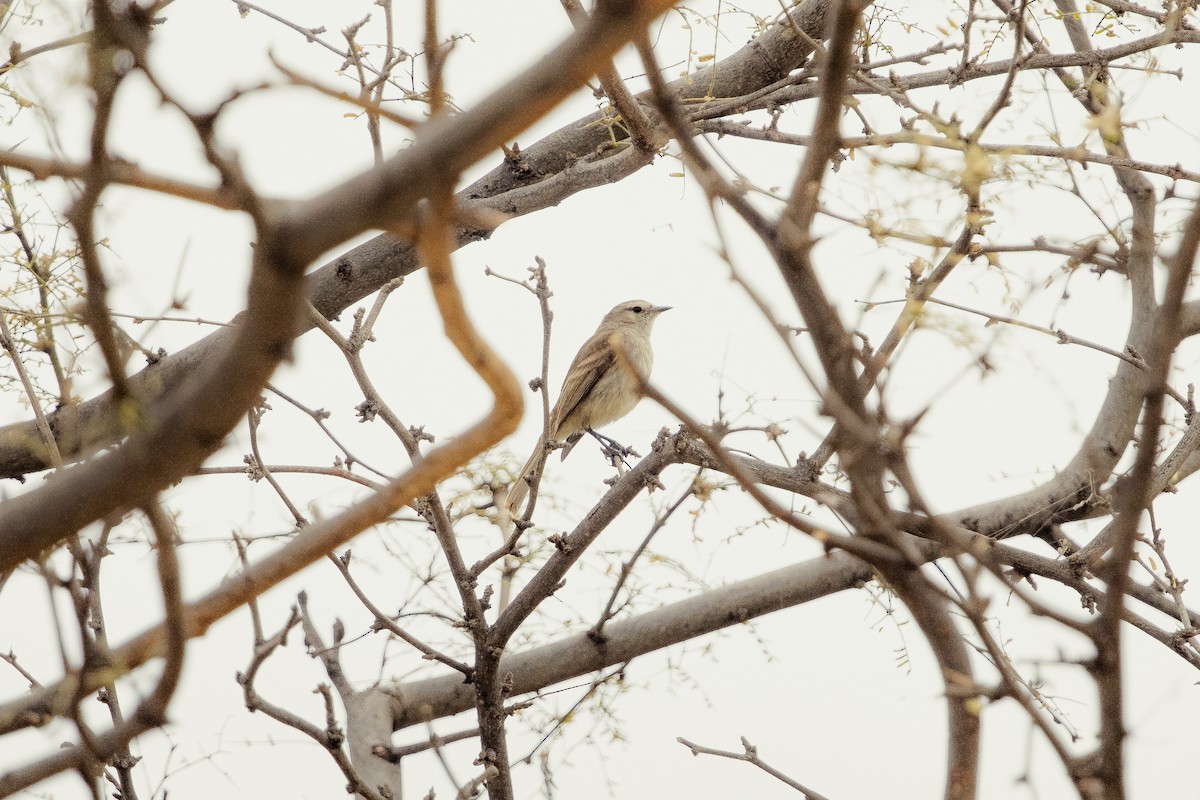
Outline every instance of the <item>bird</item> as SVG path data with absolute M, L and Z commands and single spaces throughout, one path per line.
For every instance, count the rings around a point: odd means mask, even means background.
M 617 340 L 632 366 L 643 376 L 649 376 L 653 361 L 650 332 L 657 317 L 672 307 L 654 305 L 646 300 L 629 300 L 614 307 L 606 314 L 595 332 L 581 347 L 569 367 L 557 400 L 550 415 L 548 430 L 550 441 L 563 442 L 562 460 L 587 431 L 604 439 L 594 430 L 625 416 L 636 406 L 641 397 L 637 380 L 619 360 L 614 344 Z M 515 516 L 530 487 L 530 480 L 540 462 L 546 458 L 548 442 L 543 435 L 510 488 L 505 504 L 510 516 Z

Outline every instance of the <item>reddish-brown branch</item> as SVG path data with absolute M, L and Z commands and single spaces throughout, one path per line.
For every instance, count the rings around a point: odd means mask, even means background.
M 618 181 L 650 163 L 645 151 L 630 147 L 598 158 L 578 156 L 592 153 L 609 138 L 607 132 L 594 124 L 601 115 L 594 114 L 566 125 L 518 154 L 458 193 L 460 210 L 493 220 L 487 225 L 465 219 L 457 230 L 458 247 L 486 237 L 497 223 L 495 211 L 509 218 L 548 208 L 585 189 Z M 308 276 L 309 299 L 323 316 L 331 318 L 391 280 L 419 269 L 413 246 L 390 236 L 380 236 L 343 254 Z M 785 76 L 811 53 L 810 45 L 794 35 L 789 23 L 771 27 L 739 51 L 669 86 L 676 94 L 688 94 L 692 85 L 706 85 L 719 96 L 736 96 Z M 120 415 L 104 395 L 48 416 L 65 459 L 73 459 L 121 439 Z M 174 391 L 227 346 L 229 331 L 219 331 L 168 357 L 130 379 L 138 395 L 150 399 Z M 30 423 L 0 427 L 0 476 L 13 477 L 46 468 L 46 462 L 30 445 L 38 434 Z M 828 0 L 804 0 L 788 18 L 812 37 L 822 34 Z M 233 192 L 222 192 L 224 207 L 237 207 L 240 200 Z M 121 175 L 120 165 L 113 165 L 114 181 Z M 297 335 L 309 327 L 301 323 Z
M 0 572 L 11 568 L 98 517 L 191 473 L 219 444 L 254 401 L 275 366 L 288 353 L 291 339 L 298 332 L 304 269 L 314 256 L 369 228 L 387 227 L 404 217 L 421 196 L 440 187 L 446 176 L 466 167 L 540 117 L 590 76 L 592 70 L 670 4 L 663 0 L 646 0 L 630 8 L 601 3 L 585 28 L 569 38 L 541 62 L 470 111 L 432 121 L 413 146 L 381 166 L 281 215 L 271 215 L 240 185 L 243 202 L 260 229 L 246 316 L 227 335 L 225 348 L 165 401 L 145 410 L 146 424 L 117 450 L 81 466 L 63 478 L 5 503 L 0 510 Z

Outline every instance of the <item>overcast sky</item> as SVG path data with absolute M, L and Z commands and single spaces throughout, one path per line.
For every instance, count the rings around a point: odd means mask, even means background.
M 736 751 L 745 735 L 770 763 L 832 798 L 937 796 L 944 780 L 944 715 L 938 669 L 908 616 L 860 590 L 815 602 L 632 663 L 623 687 L 567 728 L 549 755 L 558 797 L 795 796 L 748 765 L 691 755 L 675 737 Z M 720 407 L 740 425 L 782 424 L 787 459 L 815 448 L 826 428 L 814 392 L 730 274 L 703 195 L 670 155 L 619 184 L 585 192 L 552 209 L 504 224 L 493 236 L 454 255 L 473 319 L 525 381 L 540 369 L 541 324 L 532 295 L 484 273 L 485 268 L 520 279 L 538 255 L 548 263 L 555 312 L 551 387 L 608 307 L 634 297 L 675 307 L 656 324 L 654 380 L 698 418 L 712 420 Z M 984 319 L 943 309 L 905 346 L 888 385 L 888 409 L 896 418 L 933 407 L 910 444 L 918 481 L 938 511 L 954 509 L 1022 490 L 1048 478 L 1076 450 L 1115 368 L 1110 357 L 1019 329 L 984 327 Z M 182 688 L 171 707 L 172 724 L 138 742 L 146 797 L 165 772 L 171 798 L 340 797 L 345 780 L 317 746 L 272 720 L 245 712 L 233 673 L 247 666 L 252 642 L 248 614 L 238 612 L 190 645 Z M 154 317 L 182 300 L 175 317 L 223 322 L 243 308 L 253 230 L 245 217 L 116 187 L 105 194 L 101 215 L 115 312 Z M 264 81 L 283 83 L 266 55 L 321 81 L 353 92 L 336 56 L 256 12 L 241 19 L 234 4 L 177 0 L 154 36 L 153 60 L 165 85 L 196 112 Z M 251 92 L 220 118 L 219 139 L 265 196 L 305 198 L 371 166 L 365 122 L 345 107 L 302 88 Z M 481 385 L 444 340 L 421 273 L 392 295 L 365 359 L 379 388 L 406 421 L 445 439 L 466 428 L 489 406 Z M 819 547 L 777 524 L 755 525 L 762 514 L 731 489 L 695 518 L 683 514 L 658 537 L 634 611 L 819 555 Z M 1128 294 L 1123 278 L 1061 272 L 1061 258 L 1012 258 L 1005 273 L 974 261 L 957 272 L 944 297 L 1120 348 L 1126 333 Z M 1129 634 L 1129 795 L 1150 798 L 1178 788 L 1195 749 L 1196 675 L 1184 662 L 1142 636 Z M 463 35 L 448 61 L 447 86 L 459 107 L 468 107 L 559 41 L 570 29 L 558 5 L 457 2 L 444 5 L 443 31 Z M 186 593 L 197 597 L 237 567 L 228 535 L 262 536 L 291 530 L 290 514 L 267 488 L 230 475 L 189 481 L 165 496 L 185 532 Z M 826 219 L 817 262 L 845 317 L 877 343 L 898 307 L 860 303 L 901 299 L 908 263 L 928 250 L 878 243 Z M 0 135 L 0 146 L 84 159 L 91 122 L 80 47 L 40 57 L 6 78 L 45 110 L 51 122 L 28 110 Z M 340 356 L 320 334 L 309 333 L 272 383 L 312 407 L 331 411 L 330 427 L 365 461 L 393 474 L 404 466 L 403 452 L 380 428 L 354 419 L 359 394 Z M 606 599 L 622 556 L 647 533 L 654 511 L 684 491 L 693 472 L 679 468 L 665 474 L 666 491 L 638 501 L 605 535 L 530 629 L 540 643 L 591 623 Z M 1118 71 L 1134 157 L 1200 169 L 1200 115 L 1193 83 Z M 115 113 L 112 150 L 150 170 L 204 183 L 213 178 L 187 125 L 134 74 L 122 89 Z M 1088 656 L 1087 644 L 1009 607 L 998 592 L 999 631 L 1025 674 L 1044 680 L 1088 748 L 1096 741 L 1095 697 L 1080 670 L 1056 662 Z M 942 184 L 874 166 L 858 157 L 827 182 L 826 204 L 842 214 L 873 204 L 903 209 L 906 224 L 936 235 L 956 231 L 962 210 Z M 424 525 L 408 522 L 357 539 L 358 575 L 383 608 L 433 608 L 452 595 L 447 574 L 420 592 L 413 572 L 440 564 Z M 990 201 L 997 214 L 990 241 L 1026 242 L 1041 234 L 1065 243 L 1097 230 L 1089 211 L 1060 189 L 1025 184 L 1045 166 L 1036 164 Z M 60 670 L 44 588 L 32 574 L 18 574 L 0 595 L 0 650 L 15 649 L 24 666 L 49 682 Z M 325 627 L 340 615 L 351 637 L 366 633 L 370 620 L 328 564 L 317 564 L 269 593 L 261 603 L 266 628 L 277 629 L 301 588 Z M 109 638 L 117 642 L 151 622 L 153 555 L 133 541 L 105 566 Z M 1004 704 L 985 712 L 982 798 L 1033 797 L 1015 784 L 1032 734 L 1016 709 Z M 660 60 L 665 64 L 734 51 L 753 34 L 752 19 L 725 6 L 718 31 L 674 13 L 661 27 Z M 602 493 L 609 470 L 592 446 L 547 473 L 561 504 L 544 510 L 546 528 L 569 528 Z M 326 678 L 295 638 L 259 676 L 268 698 L 318 722 L 323 716 L 312 687 Z M 1045 140 L 1052 109 L 1071 143 L 1088 134 L 1077 103 L 1030 81 L 1019 88 L 1030 114 L 997 122 L 996 141 Z M 272 462 L 329 464 L 334 452 L 303 416 L 273 396 L 261 443 Z M 748 233 L 722 212 L 734 266 L 787 324 L 801 324 L 774 267 Z M 720 151 L 757 185 L 787 192 L 802 153 L 788 147 L 721 140 Z M 441 671 L 369 635 L 345 650 L 346 664 L 358 685 Z M 379 9 L 362 0 L 334 4 L 288 0 L 268 7 L 342 47 L 339 29 Z M 1179 572 L 1200 566 L 1192 501 L 1167 495 L 1155 505 Z M 0 45 L 33 46 L 80 29 L 83 4 L 46 4 L 35 10 L 38 26 L 8 25 Z M 313 518 L 334 514 L 363 489 L 300 477 L 286 479 Z M 6 739 L 0 769 L 54 748 L 75 732 L 60 723 Z M 646 402 L 606 432 L 644 452 L 670 415 Z M 213 329 L 191 321 L 134 325 L 126 328 L 146 346 L 176 350 Z M 905 50 L 936 42 L 942 4 L 914 2 L 896 13 L 922 23 L 902 41 Z M 417 798 L 431 785 L 450 797 L 441 767 L 425 756 L 405 762 L 406 791 Z M 584 90 L 517 140 L 524 145 L 597 107 Z M 1040 745 L 1034 745 L 1031 768 L 1040 798 L 1070 789 Z M 540 398 L 529 393 L 529 414 L 505 447 L 518 465 L 537 438 Z M 534 727 L 578 701 L 583 679 L 525 712 Z M 994 82 L 937 95 L 967 116 L 991 100 Z M 421 39 L 416 4 L 398 4 L 400 45 L 416 52 Z M 208 464 L 238 466 L 249 445 L 243 424 Z M 494 528 L 465 526 L 464 547 L 481 555 L 499 542 Z M 447 747 L 459 782 L 473 776 L 474 743 Z M 542 796 L 537 761 L 516 771 L 519 798 Z M 88 398 L 104 383 L 99 361 L 91 354 L 77 391 Z M 744 434 L 731 443 L 778 462 L 782 455 L 759 435 Z M 1194 51 L 1159 52 L 1163 67 L 1196 74 Z M 27 419 L 27 408 L 11 393 L 0 396 L 0 424 Z M 60 797 L 83 796 L 78 777 L 64 775 L 39 788 Z M 1182 391 L 1196 370 L 1196 349 L 1183 348 L 1173 384 Z M 539 741 L 517 717 L 511 754 L 525 754 Z M 783 114 L 780 128 L 807 133 L 809 104 Z M 18 697 L 26 686 L 13 671 L 0 670 L 0 698 Z M 50 181 L 41 187 L 51 208 L 66 209 L 65 187 Z M 433 726 L 442 735 L 474 726 L 469 714 Z M 386 128 L 385 154 L 405 146 L 405 130 Z M 1112 186 L 1111 175 L 1095 165 L 1080 179 Z M 1104 212 L 1120 221 L 1128 206 L 1115 196 Z M 1179 203 L 1162 208 L 1164 229 L 1186 208 Z M 420 740 L 427 731 L 414 728 L 396 736 L 397 744 Z M 641 73 L 627 53 L 618 63 L 626 76 Z M 498 164 L 498 153 L 467 175 L 467 181 Z M 996 369 L 984 378 L 976 365 L 983 354 Z M 134 684 L 153 686 L 153 667 Z

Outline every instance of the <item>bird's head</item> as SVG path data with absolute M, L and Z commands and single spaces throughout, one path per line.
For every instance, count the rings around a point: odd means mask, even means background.
M 657 306 L 645 300 L 630 300 L 619 304 L 609 311 L 602 323 L 602 327 L 615 328 L 634 326 L 648 330 L 658 315 L 673 308 L 669 306 Z

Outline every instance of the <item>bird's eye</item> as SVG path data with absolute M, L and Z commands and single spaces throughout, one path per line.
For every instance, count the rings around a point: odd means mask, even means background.
M 639 306 L 634 306 L 631 310 L 635 313 L 639 314 L 643 312 L 643 307 Z

